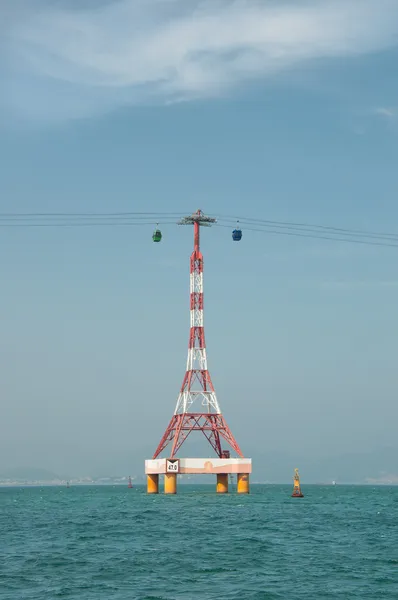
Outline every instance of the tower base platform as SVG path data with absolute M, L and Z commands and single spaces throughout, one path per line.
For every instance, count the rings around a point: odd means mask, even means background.
M 151 494 L 159 492 L 159 475 L 164 475 L 164 492 L 167 494 L 177 494 L 177 475 L 190 474 L 215 474 L 217 477 L 217 493 L 228 493 L 228 481 L 229 475 L 237 474 L 237 493 L 249 493 L 249 476 L 252 471 L 251 458 L 169 458 L 163 459 L 151 459 L 145 461 L 145 472 L 147 476 L 147 492 Z

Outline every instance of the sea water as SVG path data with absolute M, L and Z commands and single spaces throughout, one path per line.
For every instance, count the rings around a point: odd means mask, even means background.
M 251 495 L 215 495 L 215 486 L 180 485 L 177 496 L 148 496 L 144 487 L 86 487 L 0 488 L 0 600 L 155 600 L 228 599 L 235 600 L 299 600 L 341 599 L 398 600 L 398 487 L 304 486 L 305 498 L 291 499 L 291 486 L 251 486 Z

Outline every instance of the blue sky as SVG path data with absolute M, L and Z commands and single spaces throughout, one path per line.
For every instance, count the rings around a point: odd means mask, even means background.
M 188 214 L 200 207 L 206 212 L 397 233 L 398 58 L 398 3 L 387 0 L 290 3 L 286 2 L 145 0 L 64 2 L 5 0 L 0 7 L 0 212 L 170 211 Z M 174 408 L 185 365 L 188 334 L 188 265 L 192 231 L 165 225 L 162 244 L 151 244 L 152 225 L 127 228 L 0 228 L 3 327 L 1 341 L 3 415 L 0 426 L 0 467 L 33 465 L 71 473 L 139 471 L 143 459 L 154 450 Z M 205 258 L 206 326 L 210 368 L 222 409 L 246 455 L 271 457 L 284 452 L 295 460 L 299 431 L 301 460 L 396 444 L 396 358 L 398 281 L 396 249 L 244 232 L 242 243 L 233 245 L 229 229 L 214 228 L 203 233 L 202 246 Z

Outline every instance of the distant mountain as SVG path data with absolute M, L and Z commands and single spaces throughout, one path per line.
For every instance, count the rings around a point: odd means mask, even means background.
M 309 471 L 323 480 L 334 480 L 342 482 L 367 482 L 372 479 L 382 479 L 385 474 L 394 474 L 398 475 L 398 454 L 395 448 L 383 448 L 365 453 L 348 453 L 343 455 L 322 460 L 318 462 L 312 461 L 309 465 Z
M 253 454 L 253 466 L 254 470 L 252 480 L 268 482 L 282 483 L 291 481 L 295 467 L 299 468 L 302 480 L 311 483 L 330 483 L 334 481 L 341 483 L 359 483 L 394 482 L 398 475 L 398 452 L 396 448 L 378 448 L 365 453 L 347 453 L 326 458 L 311 458 L 301 455 L 298 450 L 297 455 L 287 455 L 272 452 L 259 454 Z
M 39 468 L 34 468 L 22 467 L 20 468 L 13 468 L 4 470 L 0 472 L 0 479 L 3 480 L 10 479 L 16 481 L 50 481 L 62 479 L 58 475 L 48 470 Z
M 253 473 L 251 479 L 253 483 L 291 483 L 295 467 L 299 468 L 301 477 L 303 483 L 350 483 L 364 484 L 369 483 L 398 483 L 398 449 L 385 447 L 373 449 L 366 453 L 347 453 L 326 458 L 310 457 L 300 454 L 299 448 L 297 454 L 280 453 L 272 450 L 259 452 L 249 448 L 246 455 L 253 458 Z M 115 460 L 114 472 L 126 471 L 125 475 L 116 476 L 108 473 L 113 470 L 109 469 L 106 477 L 99 472 L 93 479 L 101 483 L 112 482 L 112 483 L 123 482 L 129 474 L 133 477 L 136 483 L 145 483 L 144 460 L 145 453 L 141 451 L 126 462 L 125 457 L 123 466 L 119 461 Z M 19 482 L 30 481 L 50 482 L 56 480 L 63 480 L 67 478 L 45 469 L 37 468 L 15 468 L 0 471 L 0 480 L 4 481 L 8 479 Z M 202 447 L 202 445 L 191 444 L 184 456 L 214 456 L 209 445 Z M 204 483 L 213 481 L 213 478 L 207 479 L 203 475 L 197 480 Z M 68 479 L 74 479 L 71 474 Z M 187 476 L 185 482 L 190 482 Z

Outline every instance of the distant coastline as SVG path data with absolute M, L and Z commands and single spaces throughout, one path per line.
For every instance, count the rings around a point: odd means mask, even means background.
M 68 481 L 70 487 L 77 486 L 127 486 L 129 478 L 102 478 L 96 479 L 86 478 L 82 478 L 59 480 L 14 480 L 8 479 L 4 480 L 0 480 L 0 488 L 4 488 L 27 487 L 31 488 L 36 487 L 67 487 Z M 362 481 L 343 481 L 335 484 L 331 481 L 323 482 L 314 482 L 308 481 L 303 485 L 310 486 L 328 486 L 332 487 L 351 486 L 398 486 L 398 476 L 392 476 L 387 478 L 373 479 Z M 212 483 L 203 478 L 192 480 L 181 477 L 181 484 L 190 485 L 212 485 Z M 279 485 L 291 485 L 290 481 L 277 482 L 273 481 L 253 481 L 251 485 L 268 485 L 272 486 Z M 143 477 L 132 478 L 133 486 L 145 486 L 145 481 Z

